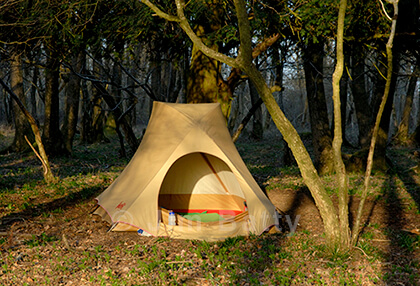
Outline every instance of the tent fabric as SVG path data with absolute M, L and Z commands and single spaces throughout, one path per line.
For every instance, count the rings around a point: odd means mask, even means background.
M 259 234 L 278 223 L 275 208 L 256 183 L 239 154 L 226 127 L 226 122 L 218 103 L 198 104 L 183 104 L 154 102 L 152 113 L 141 144 L 131 160 L 119 177 L 101 194 L 96 199 L 100 207 L 95 213 L 112 224 L 114 231 L 128 231 L 141 229 L 154 236 L 164 235 L 179 238 L 215 240 L 237 235 Z M 217 213 L 227 219 L 214 224 L 208 224 L 201 222 L 197 224 L 179 223 L 174 226 L 168 226 L 165 217 L 168 209 L 186 213 L 204 212 Z M 179 218 L 180 223 L 187 219 Z

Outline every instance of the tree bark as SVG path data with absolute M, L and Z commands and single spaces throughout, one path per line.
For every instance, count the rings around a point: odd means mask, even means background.
M 341 149 L 343 141 L 341 107 L 340 82 L 344 68 L 344 53 L 343 49 L 344 27 L 345 14 L 347 6 L 347 0 L 341 0 L 340 3 L 337 28 L 336 53 L 336 66 L 333 75 L 333 92 L 334 114 L 334 133 L 333 144 L 334 164 L 338 186 L 338 200 L 339 202 L 338 209 L 340 224 L 340 247 L 341 251 L 348 251 L 350 248 L 350 237 L 348 205 L 349 201 L 348 192 L 348 180 L 344 163 L 343 162 Z
M 306 88 L 309 107 L 310 120 L 315 161 L 315 165 L 320 174 L 324 174 L 331 173 L 334 169 L 333 161 L 332 142 L 331 131 L 330 131 L 328 115 L 323 82 L 323 65 L 324 43 L 320 42 L 321 43 L 310 43 L 303 49 L 304 57 L 304 67 L 306 84 Z
M 12 102 L 14 124 L 15 126 L 15 133 L 13 143 L 4 151 L 9 152 L 21 152 L 28 151 L 29 147 L 25 139 L 25 136 L 29 136 L 31 142 L 35 141 L 34 140 L 33 133 L 32 134 L 30 125 L 26 119 L 24 113 L 15 101 Z M 25 107 L 26 105 L 26 97 L 24 92 L 23 79 L 22 63 L 20 54 L 16 53 L 12 55 L 11 62 L 10 82 L 12 91 L 14 92 Z
M 88 89 L 85 83 L 83 83 L 83 108 L 81 137 L 80 140 L 82 143 L 86 143 L 90 144 L 103 141 L 109 142 L 104 133 L 104 129 L 106 117 L 102 107 L 103 103 L 103 100 L 97 89 L 88 90 Z M 96 75 L 101 75 L 101 69 L 100 65 L 95 60 L 93 63 L 93 70 Z
M 347 114 L 348 92 L 348 88 L 349 78 L 348 74 L 345 68 L 347 64 L 348 66 L 349 60 L 349 58 L 346 52 L 344 55 L 344 63 L 342 76 L 340 82 L 340 93 L 341 115 L 341 124 L 342 136 L 343 144 L 348 145 L 350 145 L 349 144 L 346 138 L 346 132 Z M 347 45 L 346 48 L 348 47 Z
M 56 156 L 58 155 L 67 154 L 67 150 L 64 149 L 63 143 L 63 138 L 59 128 L 60 124 L 59 111 L 59 71 L 60 63 L 58 56 L 55 52 L 49 52 L 47 60 L 45 75 L 45 114 L 44 125 L 43 140 L 47 153 L 51 156 Z
M 66 88 L 66 92 L 65 115 L 63 125 L 61 131 L 63 135 L 65 148 L 70 155 L 72 152 L 74 135 L 75 135 L 77 126 L 79 109 L 80 94 L 81 90 L 80 78 L 76 75 L 70 71 L 69 80 Z M 72 65 L 75 70 L 79 72 L 84 68 L 85 64 L 85 54 L 82 52 L 77 53 L 79 54 L 73 56 L 72 61 Z
M 223 113 L 228 120 L 231 108 L 231 103 L 233 96 L 233 92 L 229 85 L 224 81 L 221 75 L 221 63 L 217 60 L 209 57 L 203 53 L 197 45 L 193 41 L 193 46 L 187 82 L 187 103 L 202 103 L 219 102 Z M 218 30 L 221 26 L 223 7 L 219 0 L 208 2 L 208 9 L 213 11 L 211 15 L 211 20 L 203 19 L 202 23 L 209 23 L 207 24 L 200 24 L 195 28 L 196 34 L 204 42 L 215 50 L 219 50 L 217 46 L 207 35 Z
M 42 165 L 44 170 L 43 175 L 46 182 L 49 183 L 56 181 L 56 179 L 53 174 L 50 166 L 48 157 L 45 151 L 40 132 L 38 125 L 35 119 L 28 111 L 18 96 L 14 93 L 12 89 L 5 84 L 1 78 L 0 83 L 6 90 L 9 93 L 20 109 L 24 114 L 30 125 L 35 138 L 35 142 L 36 142 L 39 150 L 39 154 Z
M 221 77 L 220 73 L 221 65 L 218 61 L 210 58 L 205 55 L 193 45 L 191 62 L 190 65 L 187 82 L 187 103 L 204 103 L 219 102 L 221 105 L 222 111 L 226 118 L 229 117 L 231 106 L 231 102 L 233 95 L 231 91 Z
M 253 82 L 279 131 L 281 132 L 292 151 L 301 172 L 302 176 L 314 199 L 324 223 L 327 245 L 332 249 L 339 249 L 341 235 L 340 237 L 339 221 L 333 204 L 328 194 L 325 189 L 321 180 L 303 143 L 296 130 L 279 107 L 272 94 L 271 90 L 267 85 L 262 75 L 252 62 L 251 47 L 251 39 L 250 26 L 245 4 L 243 0 L 234 0 L 235 6 L 237 13 L 240 32 L 240 38 L 241 44 L 240 49 L 241 59 L 237 62 L 240 67 L 250 78 Z
M 232 141 L 235 142 L 238 140 L 241 133 L 244 128 L 251 118 L 260 107 L 261 106 L 263 102 L 261 98 L 258 98 L 257 102 L 254 103 L 251 108 L 243 119 L 232 137 Z
M 408 88 L 406 94 L 402 118 L 398 128 L 397 134 L 393 137 L 396 144 L 401 145 L 405 145 L 410 144 L 411 140 L 409 133 L 409 128 L 410 118 L 414 97 L 416 91 L 416 87 L 417 81 L 420 76 L 420 62 L 417 61 L 410 77 Z
M 93 85 L 97 89 L 99 93 L 104 99 L 107 104 L 112 111 L 116 121 L 118 121 L 123 131 L 132 153 L 134 154 L 137 150 L 139 143 L 132 129 L 130 124 L 127 120 L 124 113 L 121 110 L 114 98 L 106 89 L 102 84 L 96 81 L 92 81 Z
M 263 138 L 263 122 L 261 104 L 255 109 L 253 116 L 252 135 L 254 139 L 258 140 L 262 140 Z M 252 106 L 256 105 L 260 97 L 259 96 L 258 92 L 250 80 L 248 82 Z
M 378 102 L 381 103 L 380 99 L 384 96 L 386 85 L 389 84 L 389 88 L 386 103 L 383 110 L 382 118 L 380 122 L 379 128 L 376 140 L 375 153 L 374 160 L 375 168 L 382 170 L 387 170 L 386 153 L 388 144 L 388 140 L 390 127 L 391 116 L 393 108 L 394 97 L 397 80 L 397 76 L 399 69 L 399 51 L 396 45 L 392 50 L 392 61 L 391 68 L 394 67 L 391 72 L 390 83 L 387 83 L 388 79 L 383 79 L 382 75 L 378 80 L 381 84 L 382 88 L 377 88 Z M 384 74 L 388 74 L 389 64 L 384 66 Z M 374 114 L 378 114 L 381 105 L 377 106 Z M 379 92 L 382 91 L 382 95 L 379 97 Z
M 31 110 L 31 114 L 36 118 L 38 117 L 38 112 L 36 96 L 38 83 L 39 75 L 39 68 L 36 66 L 34 66 L 33 71 L 32 81 L 32 85 L 30 93 Z
M 358 43 L 353 43 L 351 48 L 352 52 L 352 62 L 351 73 L 352 75 L 350 84 L 353 96 L 353 99 L 355 106 L 357 120 L 359 133 L 358 140 L 359 138 L 359 144 L 362 149 L 368 148 L 370 140 L 371 130 L 371 124 L 372 120 L 371 118 L 373 111 L 372 106 L 369 102 L 369 98 L 368 93 L 366 89 L 365 70 L 365 53 L 363 47 Z

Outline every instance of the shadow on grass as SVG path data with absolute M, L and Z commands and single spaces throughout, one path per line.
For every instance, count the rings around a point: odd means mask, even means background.
M 235 285 L 242 285 L 247 282 L 251 285 L 258 285 L 262 282 L 270 284 L 274 284 L 276 270 L 281 259 L 289 258 L 291 255 L 282 249 L 282 241 L 284 238 L 284 234 L 270 234 L 268 235 L 264 235 L 257 237 L 252 237 L 247 242 L 247 249 L 241 252 L 236 258 L 239 258 L 240 268 L 236 268 L 236 272 L 231 273 L 231 282 Z M 231 247 L 229 244 L 230 238 L 221 243 L 221 246 Z
M 396 170 L 396 174 L 401 180 L 404 183 L 405 189 L 415 203 L 417 208 L 418 212 L 420 212 L 420 188 L 419 184 L 415 179 L 417 175 L 415 170 L 418 168 L 414 168 L 416 169 L 411 169 L 407 171 L 399 169 Z
M 14 222 L 21 221 L 39 216 L 39 215 L 52 212 L 58 209 L 64 209 L 78 204 L 83 202 L 90 201 L 104 190 L 104 187 L 100 186 L 93 186 L 89 187 L 86 187 L 77 192 L 71 193 L 64 197 L 59 198 L 49 202 L 35 205 L 28 207 L 24 210 L 17 212 L 11 213 L 5 216 L 0 219 L 1 223 L 0 227 L 1 231 L 6 231 L 12 226 Z
M 406 230 L 408 222 L 405 214 L 404 203 L 398 192 L 398 184 L 396 180 L 398 174 L 393 172 L 390 174 L 389 185 L 384 185 L 385 213 L 386 214 L 385 221 L 386 227 L 385 232 L 390 242 L 387 252 L 385 255 L 386 262 L 383 267 L 383 279 L 385 283 L 394 285 L 414 285 L 419 282 L 419 275 L 413 270 L 418 268 L 420 261 L 415 260 L 413 245 L 416 239 L 414 234 L 410 233 Z

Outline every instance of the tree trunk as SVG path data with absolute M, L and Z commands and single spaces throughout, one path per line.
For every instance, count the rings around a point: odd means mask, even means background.
M 136 126 L 137 122 L 137 110 L 136 106 L 138 101 L 137 98 L 130 98 L 129 102 L 128 100 L 127 108 L 130 108 L 131 105 L 135 105 L 134 106 L 131 113 L 127 114 L 129 120 L 133 126 Z M 127 64 L 130 68 L 129 69 L 129 73 L 135 78 L 139 78 L 139 70 L 133 65 L 130 66 L 130 59 L 127 59 Z M 131 87 L 130 90 L 133 94 L 136 94 L 136 89 L 134 86 L 137 84 L 131 76 L 127 77 L 127 85 Z M 134 50 L 135 53 L 137 58 L 140 58 L 140 48 L 137 46 Z
M 375 123 L 373 129 L 371 142 L 370 144 L 366 170 L 365 174 L 364 185 L 354 225 L 352 232 L 351 242 L 354 246 L 357 242 L 360 230 L 361 220 L 362 215 L 364 210 L 364 205 L 367 198 L 369 192 L 370 180 L 371 173 L 373 165 L 373 159 L 375 151 L 375 147 L 376 141 L 380 127 L 380 123 L 383 116 L 386 105 L 391 91 L 393 74 L 393 67 L 394 61 L 392 48 L 395 34 L 396 24 L 398 13 L 398 0 L 392 1 L 394 9 L 394 15 L 392 19 L 392 23 L 390 35 L 387 42 L 386 47 L 387 63 L 386 82 L 384 88 L 384 93 L 382 97 L 381 101 L 379 105 Z
M 253 82 L 257 89 L 275 124 L 284 137 L 294 156 L 301 172 L 302 176 L 314 199 L 324 224 L 324 228 L 326 236 L 327 244 L 331 249 L 335 249 L 339 248 L 341 244 L 340 239 L 341 238 L 338 218 L 333 204 L 328 194 L 325 189 L 321 180 L 303 143 L 296 130 L 279 107 L 271 92 L 270 88 L 266 85 L 265 80 L 255 66 L 247 67 L 244 66 L 243 68 Z
M 30 125 L 26 119 L 24 113 L 21 109 L 16 102 L 12 102 L 13 110 L 13 115 L 15 127 L 15 133 L 13 143 L 8 147 L 6 151 L 11 152 L 19 152 L 28 151 L 29 147 L 25 139 L 25 136 L 28 136 L 30 142 L 34 142 L 34 138 Z M 11 88 L 14 93 L 17 96 L 24 106 L 26 106 L 26 97 L 24 92 L 23 79 L 23 75 L 21 58 L 19 54 L 13 54 L 11 61 L 11 65 L 10 80 Z
M 38 147 L 40 153 L 37 153 L 35 149 L 33 149 L 36 154 L 40 160 L 42 164 L 44 170 L 43 175 L 46 182 L 49 183 L 56 181 L 56 179 L 52 173 L 47 154 L 46 154 L 44 146 L 42 141 L 40 132 L 39 128 L 35 119 L 28 111 L 22 102 L 19 98 L 14 92 L 14 91 L 5 84 L 0 77 L 0 83 L 6 90 L 10 95 L 25 116 L 30 125 Z M 32 149 L 34 147 L 31 145 Z
M 187 83 L 187 103 L 202 103 L 219 102 L 223 113 L 227 119 L 229 117 L 233 95 L 232 89 L 226 83 L 221 76 L 221 63 L 218 61 L 207 56 L 193 43 L 192 55 L 190 65 Z M 196 27 L 196 33 L 207 45 L 215 50 L 218 50 L 217 45 L 211 42 L 206 36 L 209 33 L 219 30 L 221 26 L 221 15 L 223 12 L 223 7 L 219 0 L 215 0 L 207 4 L 209 9 L 213 11 L 211 21 L 203 19 L 202 23 L 210 23 L 206 25 L 201 24 Z
M 349 62 L 349 57 L 345 55 L 348 53 L 345 53 L 344 58 L 344 62 L 343 71 L 344 69 L 340 82 L 340 92 L 341 114 L 341 122 L 342 136 L 343 144 L 348 145 L 349 145 L 348 141 L 346 139 L 346 127 L 347 117 L 348 87 L 349 78 L 348 74 L 345 69 L 345 64 L 346 66 Z
M 155 100 L 160 101 L 164 101 L 163 97 L 160 95 L 162 95 L 161 74 L 161 60 L 158 56 L 152 59 L 150 70 L 151 68 L 151 91 L 154 95 L 152 99 Z
M 118 121 L 124 133 L 126 139 L 130 147 L 132 153 L 134 154 L 137 150 L 139 144 L 137 139 L 131 127 L 130 123 L 126 120 L 125 115 L 117 104 L 114 97 L 110 94 L 108 92 L 104 86 L 98 82 L 94 81 L 93 80 L 93 84 L 96 90 L 97 89 L 99 94 L 103 97 L 109 107 L 113 112 L 116 121 Z
M 240 32 L 241 46 L 241 60 L 238 64 L 243 71 L 249 76 L 259 93 L 266 107 L 278 129 L 283 135 L 293 153 L 302 175 L 303 179 L 310 190 L 323 221 L 327 244 L 332 249 L 336 249 L 340 247 L 340 241 L 341 237 L 340 233 L 339 222 L 334 206 L 328 194 L 325 189 L 321 180 L 303 143 L 296 130 L 281 110 L 272 94 L 271 90 L 267 85 L 262 75 L 252 62 L 251 47 L 251 34 L 247 11 L 243 0 L 234 0 L 235 6 L 237 12 Z
M 122 107 L 122 111 L 126 105 L 127 102 L 124 101 L 120 87 L 122 86 L 122 73 L 121 66 L 114 60 L 112 68 L 112 82 L 115 84 L 111 86 L 111 93 L 108 95 L 113 97 L 117 103 L 117 105 Z M 126 157 L 126 153 L 124 143 L 124 139 L 120 131 L 120 119 L 115 117 L 115 125 L 116 123 L 115 129 L 119 138 L 120 146 L 120 157 Z M 122 39 L 119 39 L 118 43 L 115 46 L 115 52 L 117 55 L 122 56 L 124 49 L 124 43 Z M 127 112 L 126 117 L 126 121 L 129 125 L 131 123 L 131 119 L 129 117 Z M 113 111 L 115 107 L 108 105 Z
M 35 119 L 38 117 L 38 113 L 36 96 L 38 83 L 39 75 L 39 68 L 36 66 L 34 66 L 32 80 L 32 84 L 30 93 L 31 113 L 34 117 Z
M 227 119 L 229 116 L 231 107 L 232 93 L 221 77 L 220 72 L 221 66 L 219 62 L 213 59 L 210 59 L 199 50 L 193 46 L 192 55 L 189 72 L 187 83 L 187 103 L 204 103 L 219 102 L 221 105 L 222 111 Z
M 323 64 L 324 44 L 322 43 L 311 43 L 306 47 L 304 49 L 304 67 L 306 84 L 306 88 L 309 107 L 310 120 L 315 160 L 315 165 L 320 174 L 324 174 L 331 173 L 334 169 L 333 160 L 331 131 L 330 131 L 327 107 L 326 102 L 323 81 Z
M 90 93 L 85 83 L 82 83 L 83 93 L 83 105 L 82 125 L 82 129 L 80 141 L 83 143 L 87 143 L 90 144 L 104 141 L 109 142 L 104 133 L 104 129 L 106 117 L 105 113 L 102 108 L 103 100 L 97 89 L 93 88 Z M 94 74 L 101 75 L 101 69 L 100 65 L 95 60 L 93 63 Z
M 168 61 L 165 65 L 165 76 L 167 79 L 166 90 L 166 94 L 165 99 L 166 97 L 166 102 L 176 102 L 177 100 L 182 87 L 182 71 L 180 65 L 179 67 L 175 67 L 173 63 Z
M 257 102 L 254 103 L 251 108 L 243 119 L 239 125 L 237 129 L 234 133 L 232 137 L 232 141 L 235 142 L 238 140 L 241 133 L 250 119 L 261 106 L 263 102 L 261 98 L 258 98 Z
M 8 96 L 7 97 L 7 93 L 2 91 L 3 98 L 2 102 L 4 107 L 4 116 L 3 120 L 5 120 L 6 124 L 10 126 L 13 125 L 14 119 L 13 112 L 12 108 L 13 109 L 12 105 L 13 105 L 12 99 Z M 4 78 L 4 76 L 2 72 L 0 72 L 1 78 Z
M 394 68 L 392 72 L 392 75 L 388 93 L 388 97 L 383 111 L 382 118 L 380 122 L 376 143 L 374 160 L 375 168 L 382 170 L 387 170 L 386 156 L 386 152 L 388 141 L 390 123 L 393 106 L 394 97 L 397 80 L 397 76 L 399 69 L 399 51 L 396 45 L 393 50 L 393 61 L 392 65 Z M 381 103 L 380 99 L 383 97 L 384 92 L 387 80 L 382 77 L 382 75 L 377 75 L 378 84 L 376 82 L 376 102 Z M 375 109 L 375 114 L 377 114 L 380 107 L 377 103 Z M 384 72 L 382 74 L 387 74 L 387 66 L 383 65 Z M 382 87 L 378 87 L 379 84 Z
M 45 115 L 44 124 L 43 141 L 48 155 L 53 156 L 68 154 L 63 145 L 63 138 L 59 128 L 60 124 L 59 111 L 59 72 L 60 62 L 56 53 L 50 52 L 47 61 L 45 76 Z
M 72 154 L 73 141 L 77 126 L 79 109 L 80 91 L 81 91 L 80 78 L 76 75 L 74 73 L 70 73 L 68 83 L 66 88 L 66 92 L 65 115 L 64 120 L 61 132 L 62 132 L 64 140 L 64 145 L 68 153 Z M 75 71 L 80 72 L 84 68 L 85 64 L 85 55 L 83 52 L 79 52 L 77 55 L 73 56 L 71 63 Z
M 420 63 L 418 60 L 414 67 L 414 69 L 410 77 L 408 88 L 406 94 L 405 102 L 403 112 L 402 118 L 400 124 L 399 124 L 397 133 L 394 137 L 396 144 L 401 145 L 408 145 L 411 140 L 409 134 L 409 129 L 410 117 L 412 109 L 413 101 L 416 90 L 417 81 L 420 76 Z
M 347 5 L 347 0 L 340 0 L 340 4 L 337 28 L 336 53 L 336 66 L 333 75 L 333 93 L 334 115 L 334 134 L 333 143 L 334 163 L 337 179 L 336 181 L 338 186 L 338 211 L 340 223 L 340 249 L 345 252 L 350 249 L 350 237 L 348 203 L 349 203 L 348 190 L 348 180 L 345 166 L 343 162 L 341 149 L 343 141 L 341 108 L 340 81 L 342 77 L 344 66 L 343 36 L 344 32 L 344 22 Z
M 368 93 L 366 89 L 365 72 L 365 53 L 363 47 L 358 43 L 353 43 L 352 48 L 352 62 L 353 64 L 351 68 L 352 74 L 350 85 L 352 90 L 354 104 L 356 110 L 356 114 L 359 132 L 359 144 L 362 149 L 368 148 L 370 141 L 371 127 L 372 117 L 372 108 L 369 102 L 369 98 Z
M 273 64 L 275 67 L 275 77 L 274 86 L 276 87 L 276 91 L 273 93 L 276 100 L 281 110 L 284 110 L 283 97 L 283 86 L 284 66 L 286 62 L 286 57 L 289 49 L 288 42 L 277 42 L 272 46 L 275 51 L 272 56 L 273 58 Z M 289 166 L 296 165 L 296 162 L 293 156 L 292 152 L 290 148 L 284 139 L 284 135 L 281 139 L 282 153 L 283 153 L 282 160 L 282 165 Z M 267 116 L 270 121 L 271 122 L 272 120 L 270 116 Z
M 257 140 L 262 140 L 263 138 L 263 122 L 261 104 L 259 104 L 257 108 L 255 110 L 253 116 L 252 137 Z M 252 106 L 253 106 L 257 103 L 260 98 L 258 92 L 254 86 L 251 81 L 248 81 L 249 88 Z
M 90 94 L 88 88 L 87 82 L 82 80 L 81 85 L 81 104 L 80 109 L 81 107 L 80 116 L 81 120 L 80 137 L 80 142 L 83 143 L 88 143 L 88 141 L 90 130 L 91 122 L 92 120 L 90 104 Z

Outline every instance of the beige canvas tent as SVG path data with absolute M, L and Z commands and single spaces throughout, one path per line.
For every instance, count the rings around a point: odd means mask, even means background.
M 145 233 L 155 236 L 170 236 L 176 238 L 216 240 L 238 235 L 260 234 L 278 223 L 275 208 L 256 183 L 240 156 L 226 127 L 226 123 L 219 104 L 179 104 L 154 102 L 152 113 L 143 139 L 137 151 L 122 173 L 97 199 L 99 207 L 95 212 L 110 223 L 113 231 L 135 231 L 142 229 Z M 168 209 L 176 212 L 177 224 L 168 226 Z

